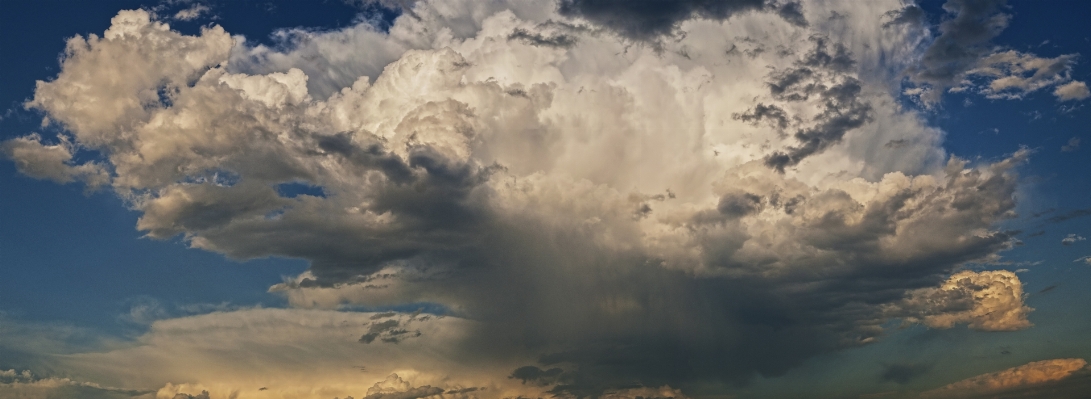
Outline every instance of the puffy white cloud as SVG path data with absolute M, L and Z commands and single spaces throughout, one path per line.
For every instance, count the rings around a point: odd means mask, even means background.
M 1052 383 L 1065 379 L 1086 366 L 1087 362 L 1083 359 L 1075 358 L 1066 358 L 1038 361 L 996 372 L 984 374 L 956 382 L 934 390 L 922 393 L 922 397 L 969 397 L 976 394 L 995 394 L 1023 387 Z
M 1084 82 L 1076 81 L 1070 81 L 1072 82 L 1057 86 L 1053 93 L 1057 97 L 1059 101 L 1082 100 L 1088 98 L 1091 94 L 1087 86 Z
M 651 46 L 620 39 L 625 27 L 593 25 L 602 15 L 584 12 L 575 21 L 546 4 L 419 1 L 384 34 L 365 23 L 333 32 L 284 31 L 285 50 L 252 46 L 214 26 L 195 36 L 181 35 L 143 11 L 121 11 L 103 37 L 72 38 L 59 77 L 39 85 L 31 104 L 68 129 L 74 146 L 100 152 L 113 190 L 141 214 L 137 228 L 158 239 L 181 235 L 191 246 L 237 258 L 284 256 L 311 260 L 311 270 L 271 288 L 297 307 L 323 309 L 429 302 L 463 318 L 442 321 L 370 320 L 366 315 L 318 310 L 256 310 L 156 321 L 137 347 L 68 357 L 66 363 L 100 379 L 171 382 L 160 395 L 230 395 L 234 390 L 259 397 L 282 387 L 301 397 L 359 394 L 392 372 L 419 388 L 489 387 L 490 395 L 543 387 L 514 379 L 512 370 L 540 370 L 556 391 L 598 395 L 634 381 L 681 390 L 708 380 L 743 380 L 756 372 L 775 376 L 814 354 L 875 341 L 890 318 L 917 318 L 940 328 L 963 322 L 984 330 L 1008 330 L 1028 326 L 1018 277 L 997 272 L 948 275 L 960 264 L 990 257 L 1010 246 L 1011 235 L 995 226 L 1015 213 L 1016 167 L 1030 155 L 1022 149 L 1005 159 L 974 164 L 943 152 L 942 134 L 892 95 L 902 71 L 916 59 L 924 34 L 905 25 L 876 23 L 905 10 L 900 2 L 817 3 L 717 14 L 692 9 L 663 29 L 688 33 Z M 5 142 L 5 148 L 31 148 L 13 159 L 39 159 L 26 172 L 65 182 L 72 150 L 47 146 L 32 137 Z M 919 309 L 904 304 L 924 289 L 960 306 Z M 320 187 L 322 195 L 281 196 L 276 189 L 284 183 Z M 318 380 L 301 364 L 319 354 L 329 368 Z M 368 381 L 359 380 L 349 363 L 370 358 Z M 265 367 L 240 368 L 239 359 Z

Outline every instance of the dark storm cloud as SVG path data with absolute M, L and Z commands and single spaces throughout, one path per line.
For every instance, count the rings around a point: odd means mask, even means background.
M 642 41 L 652 41 L 660 36 L 672 34 L 681 22 L 693 18 L 721 20 L 741 12 L 762 10 L 768 8 L 764 0 L 575 0 L 559 0 L 559 12 L 564 15 L 582 17 L 592 22 L 610 29 L 630 39 Z M 777 7 L 773 5 L 768 6 L 788 21 L 797 25 L 806 26 L 799 3 L 792 2 Z
M 789 2 L 777 7 L 776 13 L 786 21 L 794 25 L 801 27 L 805 27 L 810 26 L 803 14 L 801 4 L 798 2 Z
M 819 86 L 815 89 L 825 102 L 825 110 L 814 118 L 815 126 L 797 131 L 793 136 L 801 143 L 797 146 L 788 147 L 786 151 L 778 151 L 765 158 L 765 164 L 783 173 L 786 167 L 796 166 L 805 158 L 820 152 L 832 145 L 837 144 L 848 131 L 862 126 L 871 121 L 871 106 L 856 99 L 861 89 L 860 82 L 850 78 L 843 82 L 831 87 Z
M 759 124 L 760 122 L 765 121 L 772 126 L 782 129 L 788 128 L 789 120 L 787 114 L 783 109 L 775 105 L 768 105 L 760 103 L 753 108 L 743 113 L 736 113 L 732 114 L 732 119 L 738 120 L 755 125 Z
M 525 29 L 517 28 L 508 37 L 509 40 L 515 40 L 522 41 L 530 45 L 561 48 L 567 48 L 576 44 L 575 37 L 563 34 L 545 35 L 529 31 Z
M 1011 15 L 1003 13 L 1006 0 L 949 0 L 942 6 L 946 11 L 955 16 L 944 19 L 939 26 L 940 35 L 936 39 L 925 51 L 919 65 L 908 71 L 914 81 L 931 84 L 941 91 L 958 83 L 964 73 L 976 66 L 980 58 L 991 51 L 989 41 L 998 35 L 1008 24 Z M 904 11 L 896 20 L 906 15 Z M 910 11 L 912 16 L 917 11 Z
M 825 110 L 813 119 L 816 125 L 796 131 L 793 135 L 800 145 L 789 147 L 783 152 L 777 152 L 766 157 L 765 164 L 772 168 L 782 172 L 787 168 L 799 165 L 804 158 L 821 152 L 828 147 L 841 142 L 842 137 L 851 130 L 858 128 L 871 120 L 872 107 L 857 98 L 860 94 L 861 87 L 859 82 L 850 77 L 840 83 L 829 87 L 819 83 L 811 83 L 800 87 L 801 76 L 812 76 L 808 70 L 796 70 L 775 84 L 769 84 L 775 94 L 793 101 L 814 94 L 822 97 L 825 103 Z M 790 92 L 795 86 L 802 89 Z
M 900 148 L 905 146 L 909 143 L 904 139 L 895 139 L 889 141 L 885 144 L 884 145 L 885 148 L 892 149 Z
M 905 364 L 894 364 L 884 366 L 883 372 L 880 376 L 881 380 L 886 381 L 892 381 L 904 385 L 926 374 L 931 370 L 932 366 L 923 364 L 916 364 L 909 363 Z
M 925 20 L 924 10 L 914 4 L 910 4 L 900 10 L 894 10 L 888 11 L 884 15 L 888 20 L 883 23 L 883 27 L 887 27 L 897 25 L 920 25 L 924 24 Z
M 820 152 L 839 142 L 848 131 L 858 128 L 872 120 L 872 107 L 860 99 L 862 83 L 849 75 L 856 63 L 848 49 L 840 44 L 830 45 L 827 38 L 820 36 L 811 36 L 813 48 L 791 67 L 771 73 L 766 83 L 773 98 L 785 102 L 799 102 L 811 100 L 817 96 L 824 108 L 822 112 L 807 121 L 810 126 L 798 128 L 793 136 L 800 144 L 769 155 L 765 158 L 766 165 L 782 172 L 788 167 L 797 165 L 805 158 Z M 791 120 L 798 120 L 797 116 L 790 116 L 778 105 L 760 103 L 746 112 L 733 114 L 731 118 L 755 125 L 763 120 L 780 129 L 787 128 Z
M 410 330 L 406 328 L 414 321 L 416 314 L 413 314 L 409 319 L 405 320 L 390 319 L 372 322 L 368 327 L 368 332 L 361 336 L 358 342 L 370 344 L 377 339 L 384 343 L 389 343 L 396 344 L 406 339 L 419 337 L 423 334 L 418 330 Z M 376 316 L 385 315 L 385 313 L 374 315 Z M 390 316 L 378 317 L 378 319 L 385 318 Z M 370 319 L 377 320 L 374 316 Z
M 195 111 L 175 124 L 231 125 L 223 130 L 198 128 L 179 134 L 153 125 L 131 135 L 127 129 L 143 120 L 103 113 L 67 114 L 71 104 L 98 104 L 61 88 L 93 86 L 114 97 L 116 80 L 64 76 L 42 85 L 49 112 L 95 128 L 83 136 L 123 142 L 111 153 L 118 178 L 140 182 L 148 163 L 157 162 L 156 183 L 133 188 L 152 193 L 138 205 L 143 212 L 139 228 L 160 239 L 182 234 L 192 246 L 238 258 L 281 256 L 309 260 L 311 268 L 297 280 L 274 287 L 298 307 L 320 307 L 314 297 L 332 294 L 329 307 L 429 303 L 465 319 L 457 344 L 443 350 L 454 364 L 514 365 L 509 378 L 559 395 L 596 396 L 612 389 L 665 386 L 699 391 L 711 384 L 744 383 L 756 375 L 779 376 L 814 355 L 874 342 L 893 318 L 914 321 L 943 314 L 977 329 L 998 329 L 961 313 L 977 305 L 972 294 L 990 286 L 965 276 L 949 289 L 936 288 L 962 263 L 982 259 L 1010 246 L 1013 232 L 995 231 L 995 224 L 1012 214 L 1017 178 L 1012 169 L 1028 156 L 1024 150 L 1003 161 L 975 166 L 953 157 L 944 169 L 914 177 L 891 171 L 879 181 L 851 180 L 856 190 L 811 185 L 784 170 L 839 143 L 846 133 L 870 121 L 872 108 L 862 100 L 863 83 L 851 75 L 856 63 L 845 46 L 815 35 L 797 53 L 795 62 L 768 75 L 768 100 L 737 115 L 739 121 L 794 129 L 793 142 L 766 158 L 738 164 L 708 164 L 718 175 L 675 194 L 629 194 L 631 183 L 609 180 L 628 173 L 641 180 L 655 174 L 635 166 L 688 172 L 671 161 L 610 163 L 602 177 L 571 176 L 545 162 L 517 175 L 494 159 L 515 163 L 539 155 L 551 162 L 586 166 L 578 153 L 554 153 L 552 147 L 585 147 L 596 140 L 612 150 L 642 139 L 656 151 L 676 138 L 652 123 L 670 114 L 646 120 L 633 103 L 673 106 L 677 100 L 659 88 L 642 95 L 643 76 L 633 89 L 607 94 L 614 79 L 585 74 L 603 100 L 572 108 L 551 96 L 577 90 L 562 83 L 504 87 L 492 80 L 473 82 L 472 63 L 508 69 L 512 60 L 470 62 L 451 49 L 407 52 L 372 82 L 363 78 L 324 101 L 294 103 L 273 94 L 305 94 L 306 75 L 226 76 L 239 90 L 213 77 L 182 89 L 171 107 L 145 111 L 172 121 L 179 107 Z M 574 1 L 561 2 L 562 12 L 577 14 L 640 40 L 671 31 L 684 18 L 725 18 L 733 13 L 767 7 L 760 2 Z M 397 343 L 421 335 L 412 316 L 379 313 L 354 327 L 361 344 Z M 509 36 L 507 27 L 485 41 L 476 56 L 514 44 L 522 51 L 552 53 L 567 47 L 533 48 L 513 41 L 549 46 L 553 36 Z M 272 187 L 288 180 L 321 187 L 325 196 L 280 197 Z M 165 66 L 192 54 L 179 50 L 129 54 L 139 44 L 109 48 L 133 59 L 163 57 Z M 412 399 L 444 392 L 428 386 L 394 392 L 377 385 L 373 399 Z M 216 167 L 239 170 L 238 182 L 222 184 L 192 177 Z M 784 18 L 801 17 L 799 5 L 780 5 Z M 667 173 L 654 193 L 682 182 Z M 518 140 L 576 132 L 566 140 Z M 225 33 L 216 38 L 224 53 L 234 44 Z M 632 126 L 624 135 L 608 136 L 613 125 Z M 115 58 L 104 58 L 101 69 L 116 70 Z M 144 24 L 145 35 L 170 35 Z M 806 117 L 787 114 L 789 109 L 810 109 Z M 778 138 L 776 129 L 765 129 L 766 138 Z M 587 69 L 600 74 L 600 59 Z M 132 34 L 117 40 L 145 40 Z M 147 92 L 134 82 L 133 94 Z
M 562 378 L 565 373 L 563 369 L 559 368 L 552 368 L 545 370 L 535 366 L 526 366 L 515 369 L 508 378 L 520 380 L 523 384 L 533 384 L 543 386 L 557 384 Z
M 387 151 L 381 142 L 371 137 L 362 137 L 371 141 L 364 145 L 355 144 L 351 135 L 342 133 L 332 135 L 316 137 L 317 144 L 320 149 L 328 153 L 341 155 L 350 161 L 366 169 L 378 169 L 388 178 L 395 182 L 400 183 L 408 182 L 412 176 L 412 170 L 401 158 Z
M 364 397 L 364 399 L 416 399 L 445 393 L 443 388 L 426 386 L 416 387 L 404 392 L 380 393 L 370 394 Z
M 884 16 L 889 19 L 883 23 L 884 27 L 903 24 L 910 25 L 921 25 L 927 20 L 923 9 L 915 5 L 908 5 L 899 10 L 894 10 L 887 12 Z

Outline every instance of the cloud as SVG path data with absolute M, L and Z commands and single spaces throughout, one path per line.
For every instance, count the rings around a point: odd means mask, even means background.
M 1079 149 L 1081 141 L 1079 137 L 1072 137 L 1067 143 L 1061 147 L 1061 152 L 1073 152 Z
M 1085 256 L 1075 260 L 1074 262 L 1078 263 L 1081 262 L 1091 265 L 1091 256 Z
M 1077 242 L 1086 240 L 1087 239 L 1076 234 L 1069 234 L 1061 240 L 1061 243 L 1066 246 L 1074 244 Z
M 67 183 L 75 181 L 84 182 L 90 188 L 94 189 L 109 183 L 110 179 L 110 174 L 104 166 L 94 161 L 77 164 L 73 162 L 73 153 L 76 146 L 64 136 L 59 136 L 59 143 L 54 145 L 42 144 L 40 135 L 32 134 L 27 136 L 11 139 L 0 144 L 0 153 L 15 162 L 17 170 L 21 173 L 37 179 L 46 179 L 61 183 Z
M 59 76 L 38 86 L 30 105 L 60 124 L 74 147 L 99 155 L 111 189 L 141 216 L 136 227 L 155 240 L 177 237 L 192 247 L 240 259 L 281 256 L 308 260 L 310 269 L 269 288 L 296 309 L 250 309 L 166 319 L 143 307 L 130 316 L 153 324 L 133 347 L 67 356 L 64 364 L 103 381 L 147 381 L 161 396 L 239 393 L 240 397 L 292 393 L 304 397 L 358 395 L 393 373 L 425 392 L 487 386 L 489 395 L 621 395 L 636 384 L 674 391 L 779 375 L 815 355 L 876 342 L 895 319 L 944 329 L 962 323 L 981 331 L 1013 330 L 1028 327 L 1019 278 L 1002 272 L 953 272 L 968 262 L 992 259 L 1013 245 L 1013 233 L 997 226 L 1014 215 L 1018 168 L 1032 153 L 1025 148 L 993 161 L 970 162 L 943 152 L 943 133 L 897 101 L 890 80 L 914 60 L 919 33 L 875 25 L 902 2 L 777 4 L 779 15 L 743 4 L 679 3 L 647 32 L 689 31 L 656 46 L 632 46 L 601 30 L 627 32 L 612 3 L 570 2 L 560 5 L 419 1 L 384 33 L 364 23 L 334 31 L 281 30 L 279 46 L 255 46 L 215 25 L 187 37 L 142 11 L 121 11 L 105 35 L 71 38 Z M 62 182 L 70 157 L 32 137 L 5 141 L 51 155 L 30 171 Z M 434 315 L 382 315 L 350 312 L 361 307 L 386 309 L 426 303 Z M 283 185 L 305 185 L 313 195 L 286 195 Z M 636 23 L 655 13 L 632 7 Z M 307 370 L 313 355 L 323 358 L 321 370 Z M 366 364 L 368 380 L 356 378 L 360 361 Z M 247 371 L 240 358 L 267 366 Z M 800 24 L 795 14 L 823 16 Z
M 938 25 L 940 34 L 925 51 L 919 65 L 909 70 L 911 78 L 917 82 L 932 85 L 935 89 L 922 98 L 927 104 L 937 101 L 946 89 L 955 85 L 961 80 L 964 73 L 976 67 L 980 58 L 989 52 L 988 42 L 1007 27 L 1011 16 L 1002 12 L 1003 0 L 982 1 L 962 0 L 948 0 L 942 7 L 950 15 Z
M 910 4 L 900 9 L 891 10 L 883 15 L 888 20 L 882 24 L 884 27 L 888 27 L 902 24 L 914 26 L 920 25 L 925 22 L 925 11 L 918 6 Z
M 1085 360 L 1077 358 L 1067 358 L 1038 361 L 996 372 L 984 374 L 956 382 L 934 390 L 923 392 L 922 397 L 969 397 L 979 395 L 994 395 L 1017 390 L 1025 387 L 1055 383 L 1073 375 L 1088 364 Z
M 36 376 L 28 370 L 0 370 L 0 395 L 6 397 L 31 399 L 61 397 L 97 398 L 106 399 L 140 398 L 149 399 L 154 398 L 154 391 L 132 390 L 106 387 L 93 383 L 78 381 L 67 378 L 53 377 L 40 377 Z
M 908 316 L 909 320 L 919 320 L 931 328 L 951 328 L 957 323 L 966 323 L 969 328 L 985 331 L 1013 331 L 1027 328 L 1033 325 L 1026 319 L 1027 315 L 1032 309 L 1024 305 L 1025 296 L 1021 283 L 1015 273 L 1005 270 L 980 272 L 964 271 L 955 274 L 937 289 L 929 288 L 911 294 L 899 311 L 910 309 L 923 313 L 923 317 Z
M 188 8 L 181 10 L 174 14 L 173 18 L 176 20 L 186 21 L 190 21 L 196 19 L 209 12 L 210 12 L 210 8 L 208 6 L 201 4 L 194 4 Z
M 949 15 L 938 27 L 940 33 L 924 52 L 918 64 L 908 68 L 906 72 L 916 87 L 906 90 L 907 94 L 916 96 L 927 106 L 931 107 L 938 103 L 944 92 L 977 92 L 991 99 L 1021 99 L 1030 93 L 1049 87 L 1056 87 L 1054 94 L 1061 101 L 1086 97 L 1086 87 L 1080 82 L 1071 81 L 1071 71 L 1077 59 L 1077 54 L 1066 54 L 1051 59 L 1012 50 L 995 49 L 990 42 L 1008 26 L 1011 15 L 1004 12 L 1006 0 L 949 0 L 942 6 Z M 901 21 L 902 15 L 892 15 L 892 21 Z M 916 18 L 905 17 L 906 20 L 920 20 Z
M 474 322 L 452 317 L 416 316 L 415 324 L 423 333 L 421 338 L 396 344 L 368 345 L 357 341 L 377 313 L 344 312 L 320 310 L 249 308 L 155 321 L 144 335 L 132 343 L 54 358 L 53 366 L 84 378 L 156 393 L 156 397 L 173 398 L 180 394 L 198 397 L 204 392 L 212 399 L 233 397 L 238 399 L 355 397 L 412 398 L 432 396 L 443 399 L 465 399 L 485 393 L 489 397 L 529 395 L 532 391 L 501 377 L 516 366 L 508 360 L 497 363 L 483 362 L 461 347 L 474 329 Z M 414 317 L 410 312 L 381 318 L 404 322 Z
M 765 4 L 764 0 L 731 0 L 716 2 L 685 0 L 677 1 L 655 0 L 626 1 L 608 0 L 560 0 L 558 6 L 561 15 L 578 16 L 615 31 L 626 37 L 637 40 L 651 40 L 661 35 L 674 33 L 680 22 L 692 18 L 715 19 L 725 19 L 740 12 L 761 10 Z M 795 19 L 801 18 L 797 5 L 787 12 Z
M 931 370 L 932 366 L 921 364 L 892 364 L 884 367 L 884 370 L 880 378 L 885 381 L 892 381 L 902 385 L 906 384 Z
M 966 72 L 965 77 L 971 80 L 980 77 L 984 78 L 989 82 L 976 89 L 989 99 L 1021 99 L 1030 93 L 1046 87 L 1056 86 L 1070 80 L 1070 72 L 1077 58 L 1075 54 L 1064 55 L 1049 59 L 1012 51 L 1004 51 L 991 54 L 979 60 L 975 68 Z M 1066 93 L 1072 89 L 1065 89 L 1073 83 L 1057 87 L 1055 93 L 1061 100 L 1062 96 L 1057 93 L 1062 91 Z
M 1071 81 L 1069 83 L 1057 86 L 1053 93 L 1059 101 L 1083 100 L 1091 96 L 1091 91 L 1089 91 L 1087 86 L 1084 82 L 1076 81 Z
M 1061 215 L 1051 217 L 1045 220 L 1048 223 L 1057 223 L 1069 220 L 1071 219 L 1083 217 L 1091 215 L 1091 208 L 1086 208 L 1082 209 L 1077 209 Z

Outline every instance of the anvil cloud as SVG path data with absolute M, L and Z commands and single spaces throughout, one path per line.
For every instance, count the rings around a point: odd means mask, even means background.
M 59 138 L 32 134 L 2 142 L 2 151 L 27 176 L 111 191 L 141 215 L 136 228 L 153 239 L 180 237 L 191 247 L 240 259 L 276 256 L 308 260 L 310 269 L 268 289 L 287 298 L 293 309 L 245 309 L 155 322 L 135 347 L 65 357 L 59 364 L 122 386 L 140 380 L 170 382 L 158 394 L 221 397 L 333 397 L 393 398 L 543 395 L 622 397 L 704 395 L 721 386 L 782 374 L 813 356 L 873 343 L 899 322 L 993 332 L 1031 328 L 1021 280 L 1012 272 L 961 270 L 967 262 L 988 262 L 1017 242 L 999 223 L 1015 216 L 1018 170 L 1034 151 L 1015 147 L 1005 159 L 967 161 L 942 149 L 943 133 L 929 125 L 904 92 L 930 107 L 948 90 L 971 90 L 993 99 L 1012 99 L 1049 86 L 1062 101 L 1086 98 L 1086 86 L 1069 75 L 1075 56 L 1046 59 L 1027 53 L 993 50 L 986 45 L 1008 21 L 998 2 L 951 1 L 936 38 L 902 1 L 796 2 L 484 2 L 417 1 L 384 32 L 366 22 L 335 31 L 281 30 L 282 47 L 256 45 L 213 24 L 190 36 L 172 30 L 167 19 L 147 10 L 120 10 L 106 33 L 69 39 L 57 77 L 39 83 L 28 105 L 65 131 Z M 434 303 L 448 316 L 342 312 L 336 309 Z M 366 361 L 366 379 L 340 385 L 336 382 L 356 361 Z M 158 370 L 150 375 L 126 368 L 137 363 Z M 242 351 L 264 367 L 249 372 Z M 297 375 L 273 387 L 268 376 Z M 319 358 L 332 365 L 298 368 Z

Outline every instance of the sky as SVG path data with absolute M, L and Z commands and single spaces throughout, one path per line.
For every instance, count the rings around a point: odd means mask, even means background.
M 1091 4 L 1083 1 L 538 0 L 534 1 L 414 0 L 280 1 L 122 0 L 93 2 L 0 2 L 0 352 L 0 397 L 223 399 L 762 398 L 841 398 L 1084 397 L 1091 389 L 1091 171 L 1090 31 L 1085 27 Z

